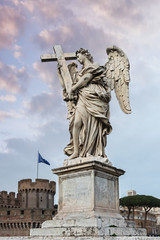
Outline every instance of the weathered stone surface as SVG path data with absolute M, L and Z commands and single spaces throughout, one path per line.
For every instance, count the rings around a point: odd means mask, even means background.
M 118 237 L 105 236 L 104 238 L 100 237 L 82 237 L 76 236 L 78 237 L 72 236 L 61 237 L 45 236 L 30 236 L 26 237 L 22 236 L 24 237 L 0 237 L 0 240 L 160 240 L 160 237 L 155 237 L 139 236 L 132 236 L 128 237 L 124 236 Z
M 78 164 L 72 160 L 72 165 L 68 165 L 60 168 L 54 169 L 53 172 L 59 176 L 59 206 L 58 213 L 53 220 L 44 222 L 41 229 L 31 229 L 31 236 L 40 236 L 67 237 L 85 237 L 94 238 L 110 236 L 115 234 L 119 236 L 140 235 L 146 235 L 146 229 L 126 228 L 126 223 L 123 218 L 119 213 L 119 176 L 124 174 L 124 170 L 118 169 L 103 162 L 95 161 L 82 162 Z
M 89 157 L 80 157 L 73 159 L 65 159 L 63 163 L 63 166 L 69 166 L 82 163 L 96 161 L 104 163 L 108 165 L 112 166 L 112 164 L 107 157 L 99 157 L 101 156 L 96 157 L 92 156 L 87 156 Z
M 53 172 L 59 176 L 59 214 L 67 212 L 71 213 L 72 212 L 97 211 L 104 212 L 108 212 L 106 213 L 112 212 L 119 213 L 119 184 L 118 177 L 124 173 L 124 171 L 108 165 L 104 163 L 97 161 L 88 161 L 90 162 L 85 162 L 64 167 L 52 170 Z

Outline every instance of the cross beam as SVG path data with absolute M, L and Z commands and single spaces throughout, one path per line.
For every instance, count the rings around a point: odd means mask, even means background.
M 75 53 L 63 53 L 63 51 L 60 45 L 56 45 L 53 47 L 55 54 L 49 54 L 41 55 L 41 61 L 43 62 L 58 61 L 59 64 L 61 68 L 61 74 L 64 81 L 65 86 L 67 94 L 68 93 L 69 93 L 72 86 L 72 81 L 67 65 L 65 60 L 73 60 L 77 59 Z
M 57 61 L 57 57 L 56 54 L 44 54 L 46 55 L 41 55 L 40 57 L 42 62 L 46 62 Z M 74 53 L 65 53 L 63 54 L 66 61 L 67 60 L 73 60 L 77 59 L 76 56 L 76 54 Z

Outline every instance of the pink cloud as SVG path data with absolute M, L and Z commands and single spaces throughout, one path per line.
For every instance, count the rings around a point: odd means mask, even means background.
M 13 65 L 5 65 L 4 63 L 0 62 L 0 90 L 4 90 L 11 93 L 18 93 L 24 91 L 26 87 L 27 81 L 29 77 L 25 67 L 17 68 Z
M 55 1 L 49 0 L 40 0 L 36 1 L 28 0 L 27 1 L 23 0 L 22 1 L 16 0 L 18 1 L 14 1 L 14 4 L 19 7 L 25 9 L 32 14 L 33 14 L 33 12 L 36 17 L 39 16 L 39 20 L 46 21 L 50 21 L 56 18 L 59 14 L 59 8 L 60 2 L 58 2 L 58 5 Z
M 39 62 L 35 62 L 33 65 L 34 70 L 39 74 L 40 79 L 48 85 L 48 87 L 52 89 L 52 91 L 53 91 L 57 93 L 57 89 L 61 87 L 60 86 L 59 80 L 57 74 L 57 63 L 55 62 L 45 63 Z
M 20 12 L 15 9 L 8 6 L 0 6 L 0 44 L 0 48 L 5 47 L 10 47 L 16 39 L 16 38 L 20 33 L 22 31 L 22 27 L 24 22 L 24 18 L 20 13 Z
M 21 51 L 22 47 L 18 45 L 15 45 L 14 48 L 14 57 L 18 59 L 18 57 L 19 59 L 22 55 Z
M 11 110 L 9 111 L 0 111 L 0 121 L 2 121 L 8 118 L 21 118 L 22 116 L 23 115 L 15 111 Z
M 12 102 L 16 102 L 16 96 L 15 95 L 11 95 L 7 94 L 8 95 L 1 95 L 0 97 L 0 101 Z
M 71 25 L 66 25 L 62 26 L 57 27 L 59 28 L 46 29 L 42 30 L 39 34 L 39 35 L 36 36 L 35 41 L 39 40 L 38 41 L 39 43 L 42 47 L 45 46 L 52 46 L 54 42 L 57 42 L 58 37 L 59 39 L 59 41 L 63 43 L 72 38 L 76 38 L 75 37 L 74 33 L 75 34 L 74 30 L 75 30 L 73 26 Z

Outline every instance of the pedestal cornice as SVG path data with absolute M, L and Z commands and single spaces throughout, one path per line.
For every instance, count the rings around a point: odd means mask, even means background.
M 124 174 L 125 172 L 125 171 L 121 169 L 116 169 L 118 168 L 108 165 L 108 164 L 97 161 L 90 161 L 81 163 L 78 164 L 70 165 L 54 169 L 52 169 L 52 171 L 53 173 L 58 175 L 59 176 L 73 172 L 75 173 L 76 172 L 89 170 L 93 169 L 94 170 L 100 170 L 102 172 L 106 173 L 111 174 L 118 177 Z

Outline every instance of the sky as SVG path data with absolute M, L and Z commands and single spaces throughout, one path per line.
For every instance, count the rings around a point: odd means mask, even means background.
M 18 180 L 30 178 L 34 181 L 37 176 L 37 168 L 38 150 L 42 157 L 49 161 L 51 165 L 39 164 L 39 178 L 49 179 L 51 181 L 57 181 L 57 176 L 53 175 L 51 169 L 61 167 L 66 157 L 63 152 L 64 147 L 69 143 L 69 136 L 66 104 L 63 100 L 61 87 L 57 75 L 56 62 L 42 63 L 39 55 L 46 54 L 53 54 L 53 45 L 61 45 L 64 52 L 74 52 L 81 47 L 88 49 L 98 64 L 103 65 L 107 62 L 106 48 L 115 45 L 121 48 L 126 54 L 130 62 L 130 68 L 131 81 L 129 86 L 132 114 L 127 115 L 122 112 L 113 90 L 110 106 L 110 120 L 113 130 L 107 140 L 106 154 L 114 167 L 125 170 L 126 174 L 120 177 L 120 197 L 126 196 L 128 190 L 134 189 L 139 194 L 151 195 L 160 198 L 160 169 L 160 113 L 159 109 L 160 97 L 160 33 L 159 29 L 160 23 L 160 0 L 153 0 L 86 0 L 82 1 L 78 0 L 0 0 L 0 7 L 0 137 L 0 191 L 17 192 Z

